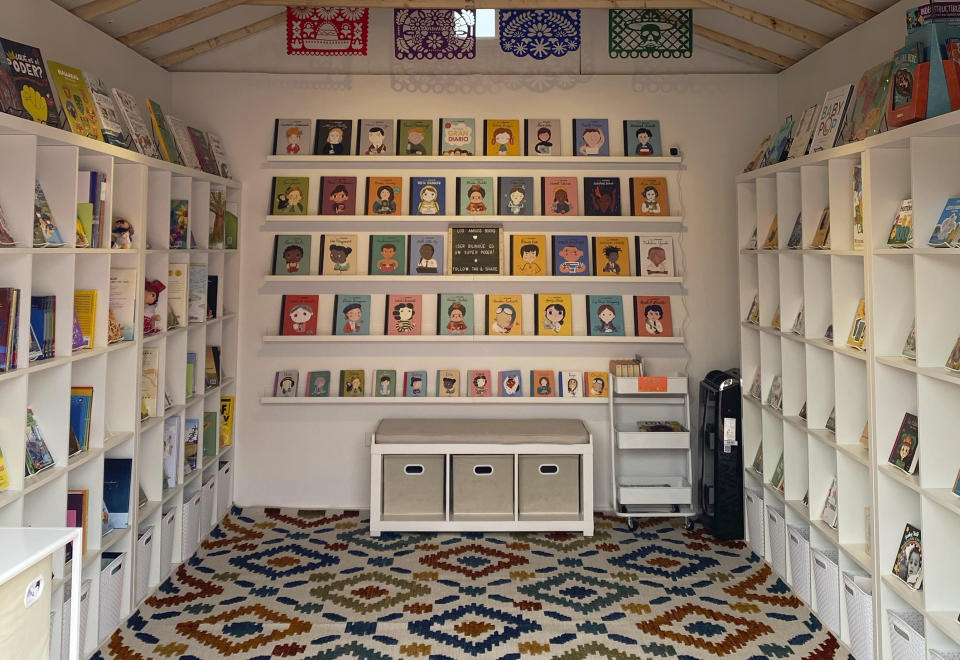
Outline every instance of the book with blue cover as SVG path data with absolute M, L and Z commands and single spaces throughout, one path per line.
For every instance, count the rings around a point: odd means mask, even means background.
M 574 156 L 610 156 L 610 138 L 608 120 L 604 118 L 589 118 L 585 119 L 573 119 Z
M 662 146 L 659 120 L 624 120 L 623 124 L 624 130 L 624 155 L 629 156 L 662 156 Z
M 474 335 L 474 294 L 448 293 L 438 293 L 437 298 L 437 335 Z
M 409 215 L 446 215 L 445 202 L 446 198 L 445 189 L 445 177 L 410 177 Z
M 958 223 L 958 215 L 960 215 L 960 198 L 947 198 L 945 206 L 928 242 L 931 247 L 960 247 L 960 223 Z
M 509 177 L 498 177 L 498 214 L 508 216 L 522 215 L 526 216 L 533 215 L 534 198 L 535 198 L 533 177 Z
M 622 297 L 613 295 L 587 295 L 588 336 L 625 336 L 625 320 L 623 310 Z
M 408 275 L 445 275 L 444 252 L 444 234 L 410 234 L 408 238 Z
M 109 513 L 108 524 L 111 529 L 127 528 L 130 510 L 132 473 L 132 458 L 104 458 L 104 464 L 103 503 Z
M 587 235 L 553 235 L 552 240 L 553 274 L 557 276 L 586 276 L 590 274 L 589 263 L 589 243 Z
M 499 396 L 504 397 L 523 397 L 522 380 L 522 374 L 520 370 L 505 370 L 499 372 Z

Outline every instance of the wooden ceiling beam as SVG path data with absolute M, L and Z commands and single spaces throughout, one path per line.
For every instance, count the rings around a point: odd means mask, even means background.
M 118 37 L 119 42 L 131 47 L 163 35 L 201 20 L 218 14 L 234 7 L 245 4 L 246 0 L 220 0 L 220 1 L 168 19 Z
M 90 21 L 100 16 L 116 11 L 139 1 L 140 0 L 93 0 L 71 10 L 71 12 L 80 18 L 85 21 Z
M 212 38 L 152 59 L 152 61 L 165 68 L 221 47 L 285 22 L 287 13 L 284 11 L 241 28 L 227 32 Z
M 705 4 L 719 10 L 767 29 L 815 47 L 820 48 L 831 41 L 831 37 L 803 27 L 733 3 L 726 0 L 700 0 Z
M 346 0 L 333 2 L 332 0 L 247 0 L 246 4 L 264 6 L 285 6 L 293 2 L 296 6 L 317 7 L 336 5 L 350 7 L 423 9 L 431 8 L 442 9 L 479 9 L 490 8 L 531 9 L 675 9 L 701 9 L 709 6 L 701 0 Z
M 875 16 L 877 12 L 871 9 L 847 0 L 805 0 L 810 3 L 859 23 L 865 22 Z
M 770 63 L 782 69 L 794 65 L 797 60 L 768 49 L 750 43 L 710 29 L 698 24 L 693 24 L 693 31 L 695 35 Z

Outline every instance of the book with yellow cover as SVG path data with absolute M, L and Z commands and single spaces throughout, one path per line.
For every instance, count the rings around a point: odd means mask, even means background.
M 9 477 L 6 468 L 5 461 L 3 457 L 2 450 L 0 450 L 0 491 L 1 491 L 9 487 Z
M 763 245 L 763 249 L 778 249 L 778 219 L 775 214 L 771 223 L 765 240 Z
M 485 119 L 484 124 L 484 138 L 485 146 L 484 153 L 488 156 L 520 156 L 520 119 Z
M 540 276 L 549 275 L 547 268 L 547 240 L 545 234 L 511 234 L 510 239 L 511 263 L 511 276 Z
M 91 347 L 95 345 L 96 310 L 97 308 L 98 290 L 93 289 L 91 290 L 75 290 L 74 295 L 74 310 L 76 314 L 81 332 L 83 336 L 86 346 Z
M 48 61 L 48 70 L 58 92 L 60 103 L 72 132 L 76 134 L 103 141 L 95 103 L 90 93 L 83 73 L 79 70 L 55 61 Z
M 232 433 L 235 399 L 233 396 L 221 396 L 220 403 L 220 448 L 232 445 Z
M 534 328 L 536 335 L 549 336 L 572 336 L 573 312 L 572 296 L 568 294 L 550 294 L 536 293 L 534 297 L 536 308 L 536 322 Z
M 860 299 L 847 341 L 847 345 L 860 350 L 864 350 L 864 343 L 866 332 L 865 299 Z
M 169 162 L 179 164 L 183 164 L 173 135 L 169 128 L 166 118 L 160 105 L 154 101 L 148 98 L 147 104 L 155 137 L 161 153 L 164 159 Z

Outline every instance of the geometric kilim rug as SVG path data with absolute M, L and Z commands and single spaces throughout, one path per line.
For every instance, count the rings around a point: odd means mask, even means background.
M 106 641 L 94 659 L 311 659 L 355 658 L 363 660 L 493 658 L 583 660 L 730 658 L 848 659 L 848 653 L 779 578 L 741 542 L 718 542 L 700 528 L 687 532 L 677 520 L 642 520 L 634 532 L 619 517 L 597 512 L 595 535 L 464 533 L 385 534 L 376 539 L 369 536 L 365 512 L 234 507 L 200 548 Z

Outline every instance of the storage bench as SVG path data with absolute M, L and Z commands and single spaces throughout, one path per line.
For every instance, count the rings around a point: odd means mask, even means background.
M 591 434 L 581 420 L 571 419 L 384 419 L 378 424 L 371 443 L 371 535 L 378 536 L 384 531 L 575 531 L 593 535 L 593 448 Z

